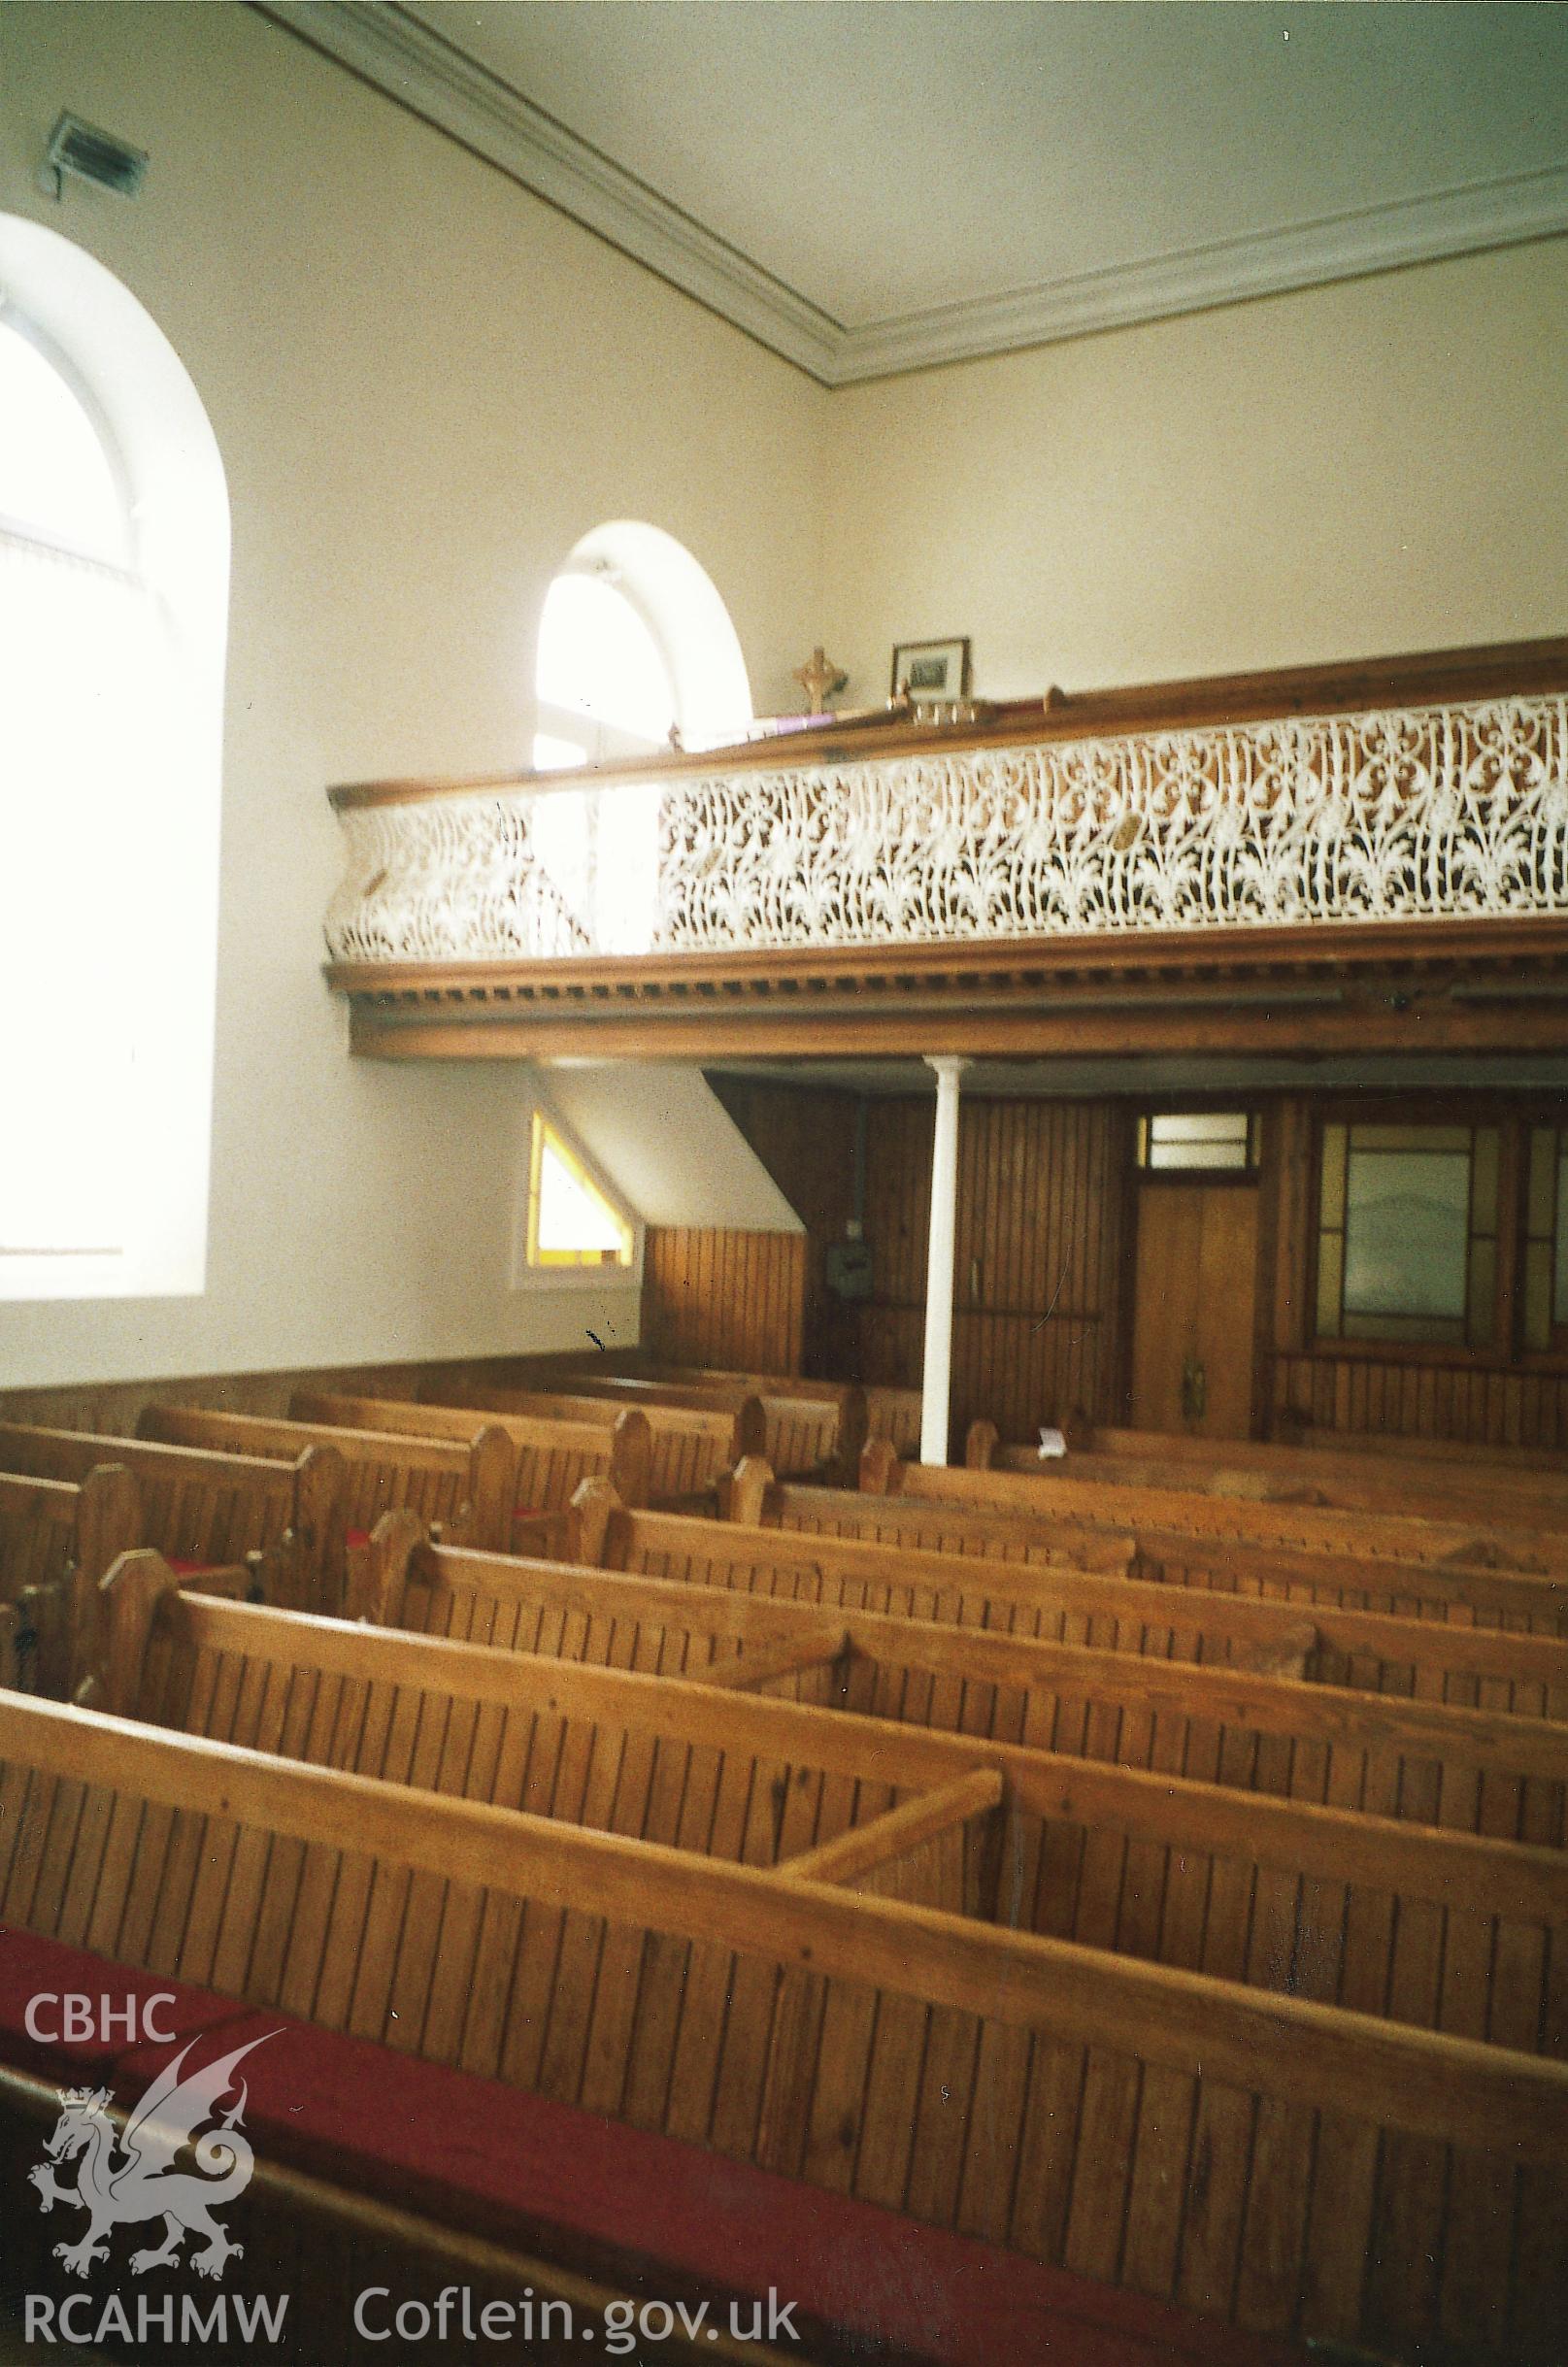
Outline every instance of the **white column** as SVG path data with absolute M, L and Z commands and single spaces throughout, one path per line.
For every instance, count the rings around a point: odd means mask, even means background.
M 949 1458 L 949 1441 L 960 1074 L 969 1064 L 964 1058 L 949 1055 L 927 1059 L 937 1076 L 937 1100 L 933 1148 L 922 1390 L 920 1459 L 924 1465 L 945 1465 Z

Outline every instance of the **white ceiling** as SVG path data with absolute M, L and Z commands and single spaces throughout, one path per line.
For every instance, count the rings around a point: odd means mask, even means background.
M 261 0 L 276 16 L 830 383 L 1568 228 L 1568 8 L 1555 0 Z

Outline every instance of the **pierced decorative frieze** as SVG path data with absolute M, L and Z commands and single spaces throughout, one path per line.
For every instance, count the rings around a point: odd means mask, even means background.
M 510 959 L 978 940 L 1151 930 L 1518 916 L 1568 911 L 1568 698 L 1545 696 L 811 765 L 664 782 L 656 787 L 525 788 L 347 811 L 350 867 L 326 921 L 333 958 L 354 963 Z

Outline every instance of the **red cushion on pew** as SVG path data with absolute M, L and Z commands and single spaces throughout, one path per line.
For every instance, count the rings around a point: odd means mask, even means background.
M 345 1533 L 345 1545 L 350 1548 L 367 1548 L 371 1542 L 371 1532 L 356 1528 L 348 1528 Z
M 230 1998 L 128 1967 L 66 1944 L 7 1926 L 0 1929 L 0 2061 L 79 2083 L 84 2075 L 105 2080 L 128 2050 L 122 2025 L 106 2042 L 96 2031 L 99 2001 L 106 1998 L 117 2015 L 132 2000 L 137 2006 L 136 2028 L 140 2035 L 146 2002 L 158 1995 L 157 2025 L 181 2040 L 232 2021 L 250 2011 Z M 83 1995 L 93 2000 L 94 2032 L 87 2040 L 35 2039 L 26 2028 L 26 2012 L 33 1998 Z M 58 2005 L 39 2011 L 40 2025 L 52 2032 L 62 2026 Z
M 286 2161 L 473 2230 L 479 2226 L 652 2298 L 778 2295 L 795 2303 L 800 2319 L 955 2367 L 1050 2358 L 1052 2367 L 1281 2367 L 1303 2356 L 1298 2348 L 1250 2335 L 746 2164 L 352 2038 L 259 2012 L 222 2030 L 223 2050 L 273 2030 L 278 2036 L 246 2059 L 247 2123 L 260 2157 Z M 167 2055 L 155 2048 L 124 2055 L 121 2074 L 145 2085 Z
M 220 1566 L 207 1562 L 188 1559 L 165 1554 L 164 1558 L 170 1570 L 178 1576 L 183 1577 L 204 1574 Z

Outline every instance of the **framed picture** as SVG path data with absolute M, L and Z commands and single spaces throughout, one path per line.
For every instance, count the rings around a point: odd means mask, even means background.
M 970 640 L 965 638 L 895 646 L 892 657 L 890 695 L 895 699 L 905 694 L 917 704 L 959 700 L 968 695 L 970 669 Z

